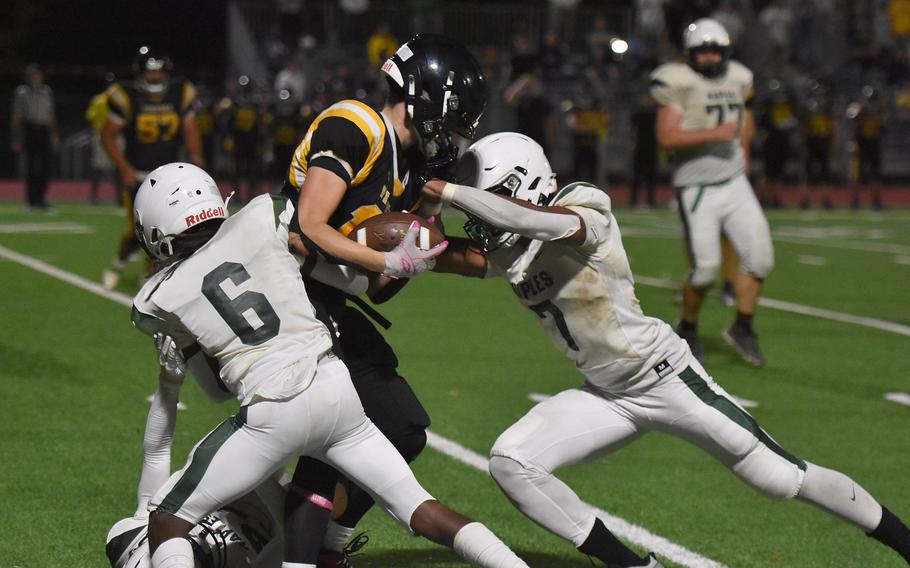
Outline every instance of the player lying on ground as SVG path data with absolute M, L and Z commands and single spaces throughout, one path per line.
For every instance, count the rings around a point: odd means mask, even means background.
M 143 248 L 157 262 L 157 271 L 135 297 L 132 316 L 135 325 L 148 334 L 163 333 L 172 337 L 180 350 L 197 343 L 206 355 L 218 360 L 222 380 L 242 404 L 238 413 L 219 425 L 194 447 L 184 467 L 170 477 L 149 503 L 149 546 L 153 567 L 179 568 L 195 564 L 188 533 L 204 516 L 245 495 L 298 455 L 311 455 L 332 465 L 362 487 L 406 529 L 448 547 L 475 565 L 496 568 L 527 566 L 488 529 L 435 501 L 418 483 L 404 460 L 365 416 L 345 365 L 332 354 L 328 330 L 315 318 L 300 276 L 298 260 L 288 251 L 288 223 L 295 213 L 289 200 L 267 195 L 257 197 L 230 219 L 215 182 L 202 170 L 189 164 L 172 163 L 152 171 L 138 191 L 135 208 L 137 236 Z M 445 249 L 444 245 L 424 252 L 415 246 L 417 230 L 412 230 L 397 248 L 386 254 L 387 276 L 412 276 L 433 266 L 433 258 Z
M 112 568 L 147 568 L 151 561 L 148 538 L 148 501 L 171 475 L 171 447 L 176 424 L 179 394 L 187 368 L 191 369 L 200 386 L 217 403 L 232 397 L 230 391 L 226 390 L 196 344 L 181 354 L 177 349 L 172 338 L 159 333 L 154 337 L 160 365 L 159 384 L 150 406 L 143 439 L 143 464 L 137 494 L 138 507 L 132 516 L 120 520 L 111 527 L 106 540 L 106 552 Z M 283 553 L 282 537 L 283 504 L 286 494 L 284 485 L 271 476 L 254 490 L 202 519 L 188 534 L 198 564 L 212 568 L 276 568 L 281 565 Z
M 689 441 L 708 452 L 754 489 L 774 499 L 800 499 L 842 518 L 893 549 L 910 563 L 910 530 L 860 486 L 844 474 L 809 463 L 785 451 L 707 373 L 681 338 L 663 321 L 644 315 L 635 296 L 632 275 L 607 193 L 587 183 L 572 183 L 556 193 L 555 177 L 540 146 L 523 135 L 506 133 L 487 136 L 471 146 L 464 159 L 468 187 L 432 180 L 423 191 L 467 213 L 471 219 L 465 228 L 476 240 L 452 239 L 447 253 L 438 258 L 435 270 L 479 277 L 498 276 L 508 279 L 520 302 L 537 314 L 554 345 L 573 360 L 586 379 L 581 387 L 562 392 L 541 403 L 499 437 L 491 451 L 490 471 L 497 483 L 522 512 L 547 529 L 571 541 L 581 551 L 616 566 L 657 566 L 655 558 L 643 559 L 620 543 L 577 495 L 551 473 L 559 467 L 579 463 L 615 449 L 655 429 Z

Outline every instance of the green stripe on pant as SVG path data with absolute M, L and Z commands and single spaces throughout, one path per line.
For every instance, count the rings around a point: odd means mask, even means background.
M 181 477 L 164 499 L 156 511 L 172 514 L 179 510 L 188 498 L 196 489 L 214 457 L 218 451 L 227 441 L 234 434 L 246 423 L 247 407 L 240 408 L 238 413 L 224 421 L 201 441 L 193 453 L 190 463 Z
M 772 451 L 795 465 L 804 472 L 807 466 L 805 462 L 789 453 L 777 444 L 758 424 L 755 419 L 728 399 L 714 392 L 703 378 L 690 367 L 688 367 L 678 374 L 684 382 L 700 400 L 722 413 L 743 428 L 750 432 Z

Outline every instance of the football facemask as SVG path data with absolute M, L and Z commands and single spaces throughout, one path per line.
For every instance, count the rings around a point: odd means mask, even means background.
M 517 133 L 506 132 L 486 136 L 472 145 L 459 163 L 458 181 L 493 193 L 514 198 L 540 206 L 547 206 L 556 187 L 555 176 L 540 145 L 528 137 Z M 518 240 L 516 235 L 506 232 L 471 216 L 464 227 L 467 234 L 488 252 L 504 246 L 510 246 Z

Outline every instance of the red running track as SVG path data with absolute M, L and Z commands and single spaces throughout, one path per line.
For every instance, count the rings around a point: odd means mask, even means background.
M 57 201 L 66 202 L 88 201 L 90 193 L 90 182 L 80 180 L 55 180 L 50 183 L 47 199 L 52 204 Z M 910 186 L 884 186 L 882 190 L 882 199 L 886 207 L 910 207 Z M 23 180 L 0 180 L 0 201 L 18 201 L 24 203 L 25 187 Z M 832 189 L 832 200 L 836 206 L 844 207 L 849 205 L 851 195 L 848 187 L 840 186 Z M 789 186 L 782 193 L 783 204 L 789 206 L 796 206 L 802 196 L 801 189 L 795 186 Z M 609 192 L 615 203 L 623 205 L 628 204 L 628 189 L 625 185 L 610 186 Z M 114 187 L 110 182 L 100 185 L 99 196 L 102 202 L 114 203 Z M 657 189 L 657 203 L 663 207 L 672 198 L 672 188 L 663 185 Z M 232 189 L 228 182 L 219 182 L 219 186 L 225 195 Z M 870 197 L 864 193 L 862 197 L 862 205 L 868 208 Z M 820 198 L 816 193 L 811 198 L 814 206 L 819 204 Z M 265 191 L 274 189 L 264 184 L 261 189 Z M 644 190 L 639 193 L 643 198 Z

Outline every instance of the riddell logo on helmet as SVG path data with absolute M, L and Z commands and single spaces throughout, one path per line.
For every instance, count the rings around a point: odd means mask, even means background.
M 219 207 L 215 208 L 209 208 L 195 214 L 189 215 L 185 218 L 186 226 L 189 227 L 206 220 L 214 218 L 222 218 L 225 216 L 223 207 Z

